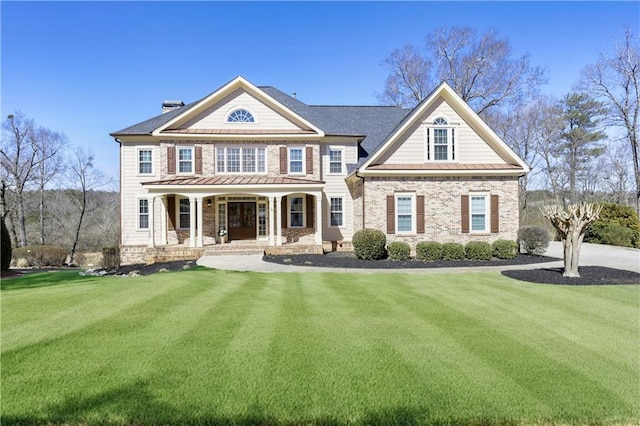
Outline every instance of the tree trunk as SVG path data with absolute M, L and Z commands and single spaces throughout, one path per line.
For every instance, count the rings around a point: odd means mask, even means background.
M 40 203 L 39 207 L 40 221 L 40 243 L 41 245 L 45 245 L 45 222 L 44 218 L 45 212 L 44 208 L 45 204 L 45 194 L 44 187 L 41 187 L 40 192 Z
M 84 216 L 86 209 L 86 192 L 84 189 L 82 192 L 82 201 L 80 214 L 78 222 L 78 225 L 76 229 L 74 240 L 71 251 L 70 255 L 69 264 L 73 264 L 79 238 L 82 224 Z
M 18 224 L 20 233 L 19 238 L 19 247 L 23 247 L 27 246 L 26 220 L 24 206 L 24 200 L 22 192 L 18 192 L 17 195 Z

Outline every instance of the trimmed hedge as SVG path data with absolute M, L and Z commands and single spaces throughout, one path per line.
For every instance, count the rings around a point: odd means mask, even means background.
M 13 259 L 26 259 L 28 266 L 42 267 L 45 266 L 64 266 L 67 258 L 68 251 L 61 247 L 36 245 L 38 246 L 30 246 L 18 248 L 13 250 Z
M 512 259 L 516 257 L 518 252 L 519 247 L 517 241 L 507 240 L 495 240 L 492 245 L 492 252 L 493 256 L 499 259 Z
M 471 241 L 466 244 L 464 251 L 466 258 L 470 260 L 491 260 L 492 256 L 492 249 L 491 245 L 487 242 L 481 241 Z
M 442 255 L 443 260 L 461 260 L 465 259 L 465 249 L 463 245 L 458 243 L 453 243 L 444 243 L 443 246 L 443 257 Z
M 545 252 L 549 245 L 550 239 L 550 234 L 548 230 L 539 226 L 526 226 L 519 229 L 517 235 L 519 246 L 523 248 L 527 254 L 532 254 L 541 255 Z
M 443 248 L 442 244 L 437 242 L 431 241 L 424 242 L 419 242 L 416 246 L 416 257 L 418 260 L 435 261 L 441 260 L 443 255 Z
M 388 244 L 387 249 L 389 259 L 399 261 L 403 261 L 410 260 L 410 250 L 411 252 L 410 246 L 408 243 L 400 241 L 396 241 Z
M 9 233 L 4 221 L 4 218 L 0 217 L 1 227 L 1 236 L 0 234 L 1 242 L 1 270 L 4 271 L 8 270 L 10 267 L 12 256 L 12 245 Z
M 640 222 L 637 214 L 633 208 L 628 206 L 611 203 L 602 203 L 603 208 L 598 219 L 589 226 L 584 238 L 585 242 L 640 248 Z
M 371 260 L 377 260 L 384 259 L 387 254 L 385 247 L 386 243 L 386 236 L 382 231 L 375 229 L 362 229 L 355 233 L 352 240 L 355 255 L 358 259 Z

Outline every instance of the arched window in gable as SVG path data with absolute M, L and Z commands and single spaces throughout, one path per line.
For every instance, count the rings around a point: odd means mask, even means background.
M 434 120 L 432 125 L 426 128 L 426 134 L 427 138 L 426 143 L 426 161 L 457 161 L 455 133 L 455 128 L 449 124 L 447 120 L 443 117 L 439 117 Z
M 240 108 L 233 111 L 229 114 L 227 118 L 227 122 L 234 123 L 251 123 L 255 122 L 253 115 L 247 110 L 243 108 Z

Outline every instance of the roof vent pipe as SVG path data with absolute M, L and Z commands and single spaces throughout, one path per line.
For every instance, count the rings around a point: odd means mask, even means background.
M 179 100 L 164 100 L 162 104 L 162 113 L 166 113 L 172 111 L 185 105 L 183 101 Z

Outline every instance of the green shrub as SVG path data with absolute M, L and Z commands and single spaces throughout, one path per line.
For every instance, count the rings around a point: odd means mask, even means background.
M 1 236 L 0 234 L 1 242 L 1 270 L 4 271 L 8 270 L 10 266 L 12 257 L 12 245 L 9 233 L 4 222 L 4 218 L 0 217 L 1 227 Z
M 443 249 L 443 254 L 442 256 L 443 260 L 463 260 L 465 257 L 465 250 L 463 245 L 458 243 L 445 243 L 442 245 Z
M 416 258 L 420 260 L 435 261 L 441 260 L 443 255 L 443 247 L 440 243 L 432 241 L 428 241 L 426 242 L 419 242 L 416 247 Z
M 519 246 L 523 248 L 526 253 L 541 255 L 545 252 L 549 245 L 550 239 L 550 234 L 548 230 L 539 226 L 527 226 L 519 228 L 517 236 Z
M 507 240 L 496 240 L 492 245 L 493 256 L 499 259 L 512 259 L 516 257 L 518 252 L 519 247 L 517 241 Z
M 410 246 L 408 243 L 400 241 L 395 241 L 388 244 L 387 248 L 389 259 L 393 260 L 402 261 L 410 260 Z
M 377 260 L 384 259 L 387 255 L 385 247 L 386 241 L 386 236 L 382 231 L 374 229 L 362 229 L 355 233 L 352 240 L 355 255 L 358 259 L 371 260 Z
M 62 266 L 65 264 L 68 252 L 62 247 L 37 245 L 35 246 L 30 246 L 18 248 L 13 250 L 13 256 L 16 260 L 21 258 L 26 260 L 28 262 L 28 266 L 34 267 L 55 266 Z
M 120 265 L 120 255 L 118 247 L 104 247 L 102 250 L 102 267 L 106 269 L 117 269 Z
M 467 259 L 474 260 L 491 260 L 492 256 L 492 249 L 491 245 L 487 242 L 479 241 L 471 241 L 466 244 L 464 252 Z
M 614 245 L 640 248 L 640 222 L 637 214 L 632 207 L 611 203 L 602 203 L 603 208 L 598 219 L 589 226 L 584 238 L 585 242 Z

